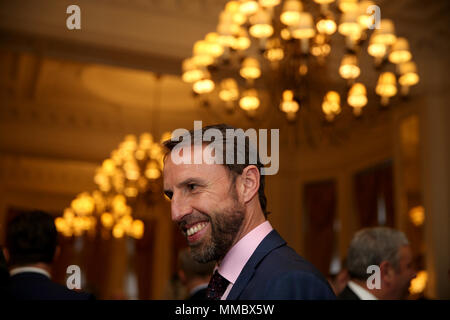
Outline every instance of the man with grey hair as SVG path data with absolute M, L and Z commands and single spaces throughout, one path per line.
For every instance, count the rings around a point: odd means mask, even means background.
M 207 289 L 207 299 L 248 300 L 335 299 L 334 294 L 327 282 L 317 269 L 294 251 L 273 228 L 267 218 L 267 203 L 264 191 L 264 182 L 263 166 L 257 153 L 252 161 L 252 152 L 256 153 L 256 149 L 251 147 L 250 139 L 243 136 L 243 131 L 226 125 L 216 125 L 188 132 L 181 136 L 189 148 L 176 149 L 179 142 L 174 139 L 163 143 L 168 150 L 164 163 L 164 192 L 171 201 L 172 220 L 177 224 L 186 238 L 193 258 L 202 263 L 216 261 L 216 267 Z M 206 143 L 195 144 L 196 136 L 204 137 L 216 132 L 215 145 L 223 148 L 216 148 L 213 154 Z M 179 158 L 202 160 L 192 163 L 178 163 Z M 210 160 L 221 157 L 227 161 L 219 163 Z M 238 160 L 243 153 L 243 161 Z
M 415 276 L 412 253 L 408 240 L 402 232 L 386 227 L 376 227 L 359 230 L 354 236 L 350 244 L 348 251 L 347 260 L 348 272 L 350 276 L 350 280 L 345 288 L 338 298 L 342 300 L 392 300 L 405 299 L 407 296 L 410 282 Z

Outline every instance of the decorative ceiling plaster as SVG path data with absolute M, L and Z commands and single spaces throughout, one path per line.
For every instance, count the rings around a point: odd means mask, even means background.
M 351 140 L 343 124 L 337 123 L 332 127 L 323 127 L 320 122 L 312 123 L 306 118 L 318 110 L 307 110 L 295 126 L 287 124 L 275 106 L 271 106 L 266 114 L 253 121 L 246 119 L 240 111 L 230 115 L 222 110 L 223 105 L 214 99 L 209 107 L 201 107 L 200 101 L 194 99 L 188 85 L 168 74 L 180 74 L 181 60 L 190 55 L 193 43 L 215 28 L 218 16 L 226 1 L 188 0 L 118 0 L 78 1 L 82 11 L 82 31 L 68 31 L 65 26 L 66 8 L 71 2 L 63 0 L 18 0 L 1 2 L 0 7 L 0 33 L 2 50 L 0 80 L 0 91 L 5 107 L 1 109 L 3 133 L 12 132 L 16 123 L 23 130 L 33 128 L 47 133 L 34 137 L 33 142 L 26 142 L 31 133 L 20 138 L 3 136 L 1 148 L 11 151 L 16 144 L 32 148 L 32 153 L 45 150 L 52 155 L 78 156 L 84 159 L 101 159 L 125 133 L 152 130 L 158 135 L 163 131 L 180 127 L 192 127 L 193 119 L 202 120 L 206 123 L 225 122 L 244 127 L 280 128 L 286 140 L 281 142 L 296 146 L 312 146 L 313 151 L 319 146 L 315 140 L 323 138 L 334 147 Z M 412 100 L 426 103 L 425 94 L 437 85 L 444 86 L 442 79 L 434 76 L 427 66 L 430 60 L 448 62 L 448 42 L 449 1 L 426 2 L 417 0 L 391 1 L 377 1 L 380 6 L 382 18 L 393 18 L 399 35 L 406 36 L 410 41 L 413 54 L 419 69 L 419 74 L 424 74 L 417 88 L 413 88 L 410 101 L 399 101 L 400 108 L 409 108 Z M 322 78 L 326 76 L 332 85 L 341 83 L 337 71 L 342 45 L 338 40 L 333 49 L 330 64 L 312 77 L 312 95 L 320 96 L 323 89 Z M 368 117 L 352 124 L 352 135 L 361 141 L 372 132 L 388 132 L 392 126 L 388 113 L 383 113 L 377 118 Z M 45 137 L 62 130 L 75 141 L 65 141 L 66 148 L 56 149 L 59 142 L 53 139 L 54 151 L 45 145 Z M 374 85 L 375 79 L 363 74 L 368 83 Z M 78 146 L 79 141 L 86 141 L 90 147 Z M 363 61 L 364 68 L 371 68 L 370 61 Z M 18 54 L 24 50 L 31 50 L 32 55 Z M 90 134 L 97 135 L 98 139 L 84 139 Z M 94 83 L 96 90 L 89 90 L 88 83 Z M 165 74 L 157 81 L 155 74 Z M 101 139 L 102 147 L 95 149 Z M 373 112 L 379 108 L 375 104 Z

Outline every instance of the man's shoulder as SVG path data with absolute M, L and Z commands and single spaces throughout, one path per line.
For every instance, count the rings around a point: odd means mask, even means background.
M 295 250 L 286 244 L 274 249 L 267 254 L 265 258 L 261 262 L 261 264 L 269 264 L 278 262 L 280 264 L 285 268 L 290 268 L 310 270 L 315 269 L 313 265 L 304 258 L 298 254 Z
M 64 300 L 91 300 L 94 298 L 91 294 L 79 291 L 76 291 L 68 289 L 67 287 L 55 282 L 51 281 L 50 282 L 49 287 L 50 285 L 51 290 L 49 290 L 49 295 L 50 293 L 49 299 Z
M 93 299 L 93 296 L 87 293 L 70 290 L 66 287 L 51 280 L 45 276 L 39 274 L 25 273 L 18 274 L 11 277 L 9 283 L 9 290 L 8 290 L 10 298 L 20 300 L 86 300 Z
M 294 249 L 289 246 L 279 234 L 275 232 L 275 233 L 265 238 L 261 244 L 264 245 L 264 240 L 271 241 L 278 244 L 277 246 L 269 247 L 263 258 L 260 260 L 255 269 L 268 269 L 274 274 L 290 272 L 300 274 L 311 274 L 326 282 L 326 280 L 315 266 L 297 253 Z M 268 238 L 271 236 L 271 239 Z
M 335 297 L 328 283 L 321 273 L 309 262 L 284 243 L 284 244 L 273 249 L 264 256 L 255 267 L 253 276 L 243 294 L 245 298 L 245 291 L 251 295 L 247 299 L 334 299 Z
M 290 276 L 298 278 L 306 277 L 310 278 L 314 281 L 326 282 L 326 280 L 316 267 L 304 258 L 295 252 L 291 247 L 284 245 L 269 252 L 260 262 L 256 267 L 255 270 L 263 273 L 271 278 L 277 278 L 281 275 L 288 277 Z

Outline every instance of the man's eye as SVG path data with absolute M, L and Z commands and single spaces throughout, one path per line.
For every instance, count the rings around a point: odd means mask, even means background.
M 190 191 L 196 190 L 194 189 L 198 186 L 195 184 L 188 184 L 187 186 Z

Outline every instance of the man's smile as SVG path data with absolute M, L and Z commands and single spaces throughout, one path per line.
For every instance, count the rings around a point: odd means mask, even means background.
M 187 239 L 190 244 L 194 243 L 198 241 L 203 237 L 206 232 L 207 228 L 210 223 L 211 222 L 205 221 L 201 221 L 191 225 L 184 229 L 184 233 L 187 237 Z
M 187 227 L 185 232 L 187 236 L 190 236 L 196 233 L 201 230 L 206 226 L 208 222 L 199 222 L 188 228 Z

